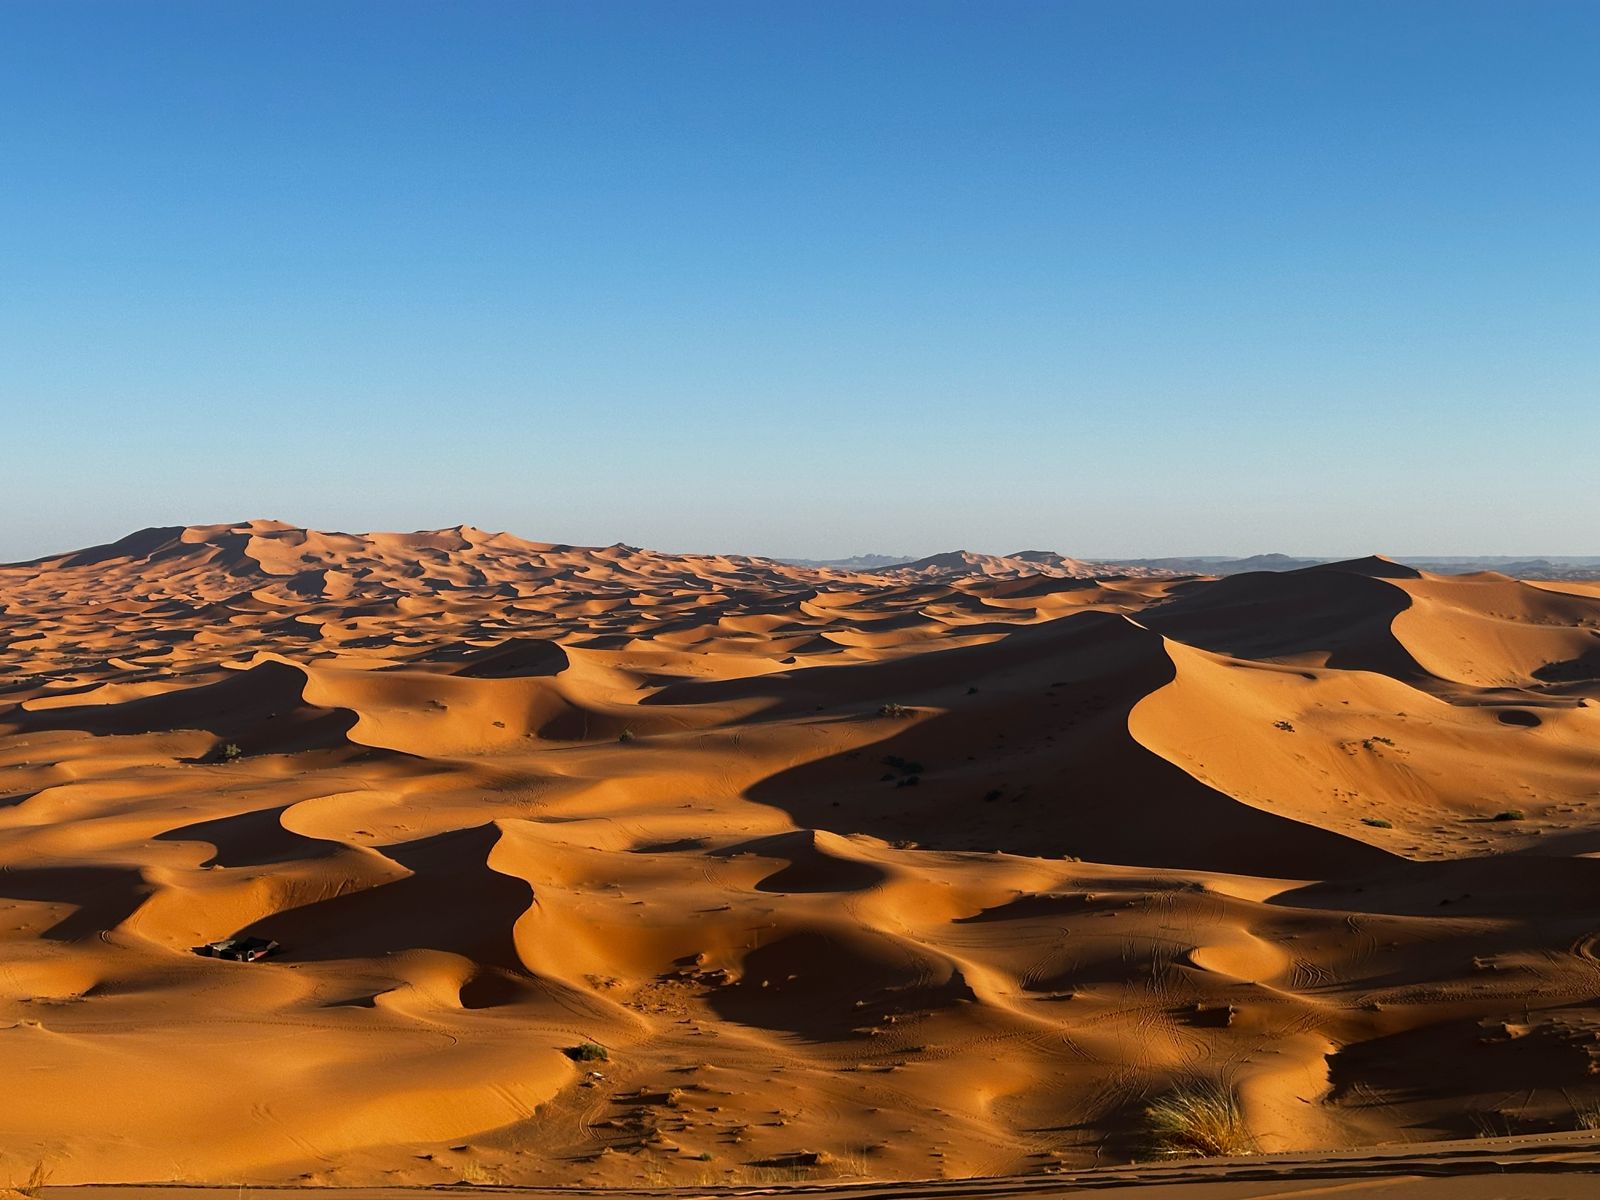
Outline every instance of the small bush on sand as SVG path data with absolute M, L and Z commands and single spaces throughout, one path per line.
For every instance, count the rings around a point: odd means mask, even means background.
M 41 1189 L 47 1185 L 51 1175 L 51 1171 L 41 1159 L 35 1162 L 25 1182 L 13 1185 L 13 1190 L 19 1195 L 33 1200 L 39 1196 Z
M 1233 1156 L 1258 1153 L 1257 1143 L 1246 1126 L 1233 1091 L 1217 1082 L 1203 1081 L 1179 1086 L 1150 1104 L 1143 1113 L 1150 1151 L 1158 1158 Z
M 1502 822 L 1521 821 L 1525 819 L 1525 814 L 1522 810 L 1514 809 L 1500 811 L 1494 816 L 1493 820 L 1497 822 Z
M 1363 824 L 1371 827 L 1388 829 L 1393 827 L 1392 822 L 1383 818 L 1366 817 L 1361 819 Z
M 460 1165 L 460 1181 L 465 1184 L 476 1186 L 494 1187 L 504 1185 L 503 1173 L 496 1167 L 473 1160 L 468 1160 Z
M 573 1061 L 584 1062 L 609 1062 L 609 1052 L 604 1046 L 592 1041 L 587 1041 L 566 1049 L 562 1052 Z
M 1600 1101 L 1583 1101 L 1574 1104 L 1573 1128 L 1588 1131 L 1600 1131 Z
M 908 718 L 914 715 L 914 710 L 896 702 L 890 702 L 882 705 L 877 712 L 880 717 L 895 718 Z
M 625 743 L 635 740 L 635 735 L 630 728 L 625 728 L 618 736 L 618 742 Z
M 227 743 L 218 749 L 218 755 L 221 761 L 226 762 L 232 762 L 242 757 L 243 751 L 237 744 L 231 743 Z

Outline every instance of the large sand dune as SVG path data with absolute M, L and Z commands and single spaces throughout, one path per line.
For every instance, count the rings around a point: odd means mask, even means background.
M 0 1185 L 47 1160 L 57 1183 L 179 1181 L 421 1186 L 455 1181 L 639 1186 L 1073 1171 L 1137 1157 L 1148 1098 L 1197 1077 L 1232 1086 L 1263 1151 L 1328 1152 L 1379 1143 L 1570 1130 L 1600 1117 L 1600 719 L 1600 594 L 1593 585 L 1428 574 L 1381 559 L 1227 578 L 1087 577 L 1076 560 L 1024 555 L 867 575 L 742 558 L 544 545 L 474 529 L 354 536 L 260 523 L 144 531 L 110 545 L 0 571 Z M 238 933 L 278 939 L 282 955 L 251 965 L 196 957 L 193 945 Z M 592 1040 L 610 1060 L 579 1063 L 562 1051 Z

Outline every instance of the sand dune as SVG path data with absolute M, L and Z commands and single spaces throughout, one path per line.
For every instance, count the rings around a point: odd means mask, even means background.
M 1600 591 L 1585 583 L 1432 575 L 1383 558 L 1218 579 L 1119 574 L 1057 555 L 947 556 L 871 575 L 736 557 L 551 545 L 473 529 L 348 536 L 255 522 L 160 530 L 0 571 L 0 1020 L 10 1086 L 0 1090 L 0 1172 L 49 1160 L 58 1184 L 147 1181 L 418 1187 L 455 1182 L 643 1186 L 1060 1173 L 1146 1154 L 1141 1113 L 1151 1097 L 1193 1078 L 1226 1081 L 1263 1151 L 1329 1153 L 1373 1143 L 1573 1130 L 1600 1107 Z M 251 965 L 196 957 L 193 945 L 233 934 L 277 939 L 281 955 Z M 563 1052 L 587 1041 L 607 1047 L 607 1062 L 578 1062 Z

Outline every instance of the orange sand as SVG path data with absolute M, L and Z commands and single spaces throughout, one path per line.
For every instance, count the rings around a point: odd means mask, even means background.
M 1129 1161 L 1136 1154 L 1147 1097 L 1191 1076 L 1229 1081 L 1264 1151 L 1297 1151 L 1570 1129 L 1600 1098 L 1600 592 L 1583 585 L 1424 575 L 1382 559 L 1229 579 L 1085 578 L 1070 559 L 1021 575 L 982 559 L 873 577 L 748 559 L 540 545 L 472 529 L 352 537 L 260 523 L 146 531 L 110 546 L 0 571 L 0 1186 L 46 1160 L 56 1183 L 175 1181 L 424 1186 L 450 1182 L 654 1186 L 1039 1173 Z M 257 965 L 201 959 L 189 947 L 239 932 L 279 939 L 284 955 Z M 608 1063 L 577 1063 L 561 1051 L 589 1039 L 609 1047 Z

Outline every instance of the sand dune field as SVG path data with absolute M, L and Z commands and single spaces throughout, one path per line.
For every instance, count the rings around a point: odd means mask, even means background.
M 0 1186 L 47 1162 L 55 1185 L 154 1181 L 416 1187 L 450 1183 L 662 1187 L 1067 1173 L 1149 1157 L 1148 1104 L 1199 1082 L 1231 1091 L 1257 1149 L 1304 1154 L 1454 1139 L 1525 1137 L 1600 1126 L 1600 595 L 1596 584 L 1426 574 L 1382 558 L 1221 579 L 1107 575 L 1058 556 L 1036 575 L 984 568 L 859 574 L 750 559 L 542 545 L 470 528 L 354 536 L 257 523 L 142 531 L 114 544 L 0 570 Z M 254 964 L 198 957 L 193 947 L 236 934 L 277 940 L 281 953 Z

